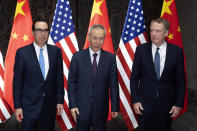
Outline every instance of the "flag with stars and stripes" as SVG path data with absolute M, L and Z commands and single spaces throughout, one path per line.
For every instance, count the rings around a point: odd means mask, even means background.
M 131 98 L 130 85 L 130 78 L 132 71 L 131 71 L 133 63 L 135 51 L 137 46 L 148 41 L 147 36 L 145 30 L 145 22 L 143 14 L 142 5 L 141 0 L 130 0 L 124 26 L 121 37 L 119 47 L 118 49 L 116 58 L 117 62 L 118 74 L 120 101 L 120 110 L 124 120 L 126 124 L 129 129 L 130 130 L 135 128 L 138 127 L 137 119 L 133 111 L 132 106 Z
M 80 49 L 78 49 L 78 43 L 75 34 L 74 30 L 74 26 L 72 18 L 72 14 L 70 6 L 69 0 L 58 0 L 57 3 L 55 12 L 49 37 L 49 41 L 48 42 L 49 44 L 53 44 L 61 48 L 62 50 L 63 61 L 64 81 L 64 91 L 65 89 L 64 103 L 63 107 L 64 107 L 63 113 L 59 116 L 56 117 L 57 120 L 62 130 L 64 131 L 69 129 L 76 125 L 76 123 L 71 114 L 68 105 L 68 98 L 67 89 L 68 89 L 67 85 L 68 75 L 68 71 L 70 64 L 71 59 L 73 54 Z
M 1 51 L 0 52 L 0 123 L 1 123 L 10 118 L 11 116 L 11 112 L 12 114 L 11 110 L 9 106 L 5 100 L 3 96 L 4 92 L 4 68 L 3 57 Z

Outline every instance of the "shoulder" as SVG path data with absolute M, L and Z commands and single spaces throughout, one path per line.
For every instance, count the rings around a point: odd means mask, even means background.
M 151 43 L 146 43 L 142 44 L 136 47 L 138 48 L 135 48 L 141 50 L 146 49 L 151 47 Z
M 101 52 L 101 53 L 107 57 L 108 57 L 112 58 L 116 56 L 110 52 L 106 51 L 102 49 Z
M 76 59 L 82 57 L 86 54 L 90 52 L 86 49 L 82 49 L 84 50 L 80 50 L 76 52 L 73 54 L 72 59 Z
M 47 48 L 59 51 L 61 51 L 61 49 L 57 46 L 49 44 L 47 44 Z
M 143 53 L 143 54 L 147 52 L 149 52 L 149 51 L 151 48 L 152 44 L 150 43 L 146 43 L 142 44 L 136 47 L 136 49 L 135 54 L 139 54 Z
M 169 48 L 175 51 L 175 50 L 180 51 L 181 50 L 182 52 L 182 48 L 174 44 L 168 43 L 167 44 L 168 48 Z
M 29 53 L 30 48 L 31 50 L 33 46 L 32 42 L 31 44 L 29 44 L 19 48 L 18 50 L 17 48 L 17 53 L 27 52 L 28 51 Z

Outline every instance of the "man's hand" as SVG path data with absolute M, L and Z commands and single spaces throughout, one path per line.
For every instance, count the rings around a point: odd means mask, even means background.
M 170 116 L 173 117 L 179 116 L 178 115 L 180 112 L 182 108 L 175 106 L 173 106 L 169 113 L 173 115 Z
M 73 108 L 70 110 L 72 115 L 75 120 L 76 120 L 77 116 L 78 114 L 79 116 L 79 112 L 78 108 Z
M 18 108 L 16 109 L 15 110 L 15 116 L 17 121 L 20 122 L 22 121 L 23 117 L 23 113 L 22 108 Z
M 138 103 L 134 103 L 133 105 L 135 113 L 139 115 L 142 115 L 142 112 L 139 110 L 144 110 L 140 102 L 136 102 Z
M 57 104 L 57 115 L 60 115 L 62 113 L 63 109 L 63 105 L 61 104 Z
M 119 112 L 111 112 L 111 114 L 112 118 L 116 118 L 118 116 Z

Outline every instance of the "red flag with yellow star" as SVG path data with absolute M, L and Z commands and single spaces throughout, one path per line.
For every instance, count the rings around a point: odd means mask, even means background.
M 107 8 L 106 4 L 106 0 L 94 0 L 91 16 L 88 30 L 89 32 L 89 28 L 93 25 L 96 24 L 100 24 L 104 26 L 106 30 L 106 35 L 104 43 L 102 47 L 102 49 L 110 52 L 114 54 L 113 44 L 112 42 L 111 31 L 109 23 Z M 86 36 L 86 41 L 84 47 L 84 49 L 88 48 L 89 46 L 88 36 L 87 38 Z
M 88 29 L 88 33 L 90 28 L 90 27 L 95 24 L 100 24 L 104 26 L 106 30 L 106 35 L 103 46 L 102 47 L 103 50 L 110 52 L 114 54 L 113 44 L 112 42 L 111 31 L 109 23 L 107 8 L 106 4 L 106 0 L 94 0 L 91 16 L 89 25 Z M 111 118 L 111 103 L 109 99 L 109 109 L 108 120 L 111 120 L 112 116 Z M 87 34 L 86 41 L 84 47 L 84 49 L 88 48 L 89 46 L 88 36 Z
M 175 0 L 164 0 L 161 14 L 161 18 L 163 18 L 169 21 L 170 25 L 170 27 L 168 37 L 166 37 L 166 41 L 169 43 L 174 44 L 182 48 L 183 48 L 183 44 L 181 36 L 181 31 L 180 29 L 178 17 L 176 7 Z M 186 112 L 188 106 L 187 95 L 187 85 L 186 83 L 185 99 L 184 103 L 184 107 L 179 115 L 179 116 L 181 115 L 185 112 Z M 185 56 L 184 54 L 184 59 L 185 71 L 186 73 L 186 61 Z
M 13 88 L 12 84 L 13 78 L 13 70 L 15 61 L 15 57 L 16 51 L 17 49 L 33 42 L 32 29 L 31 30 L 32 24 L 32 19 L 28 0 L 18 0 L 17 3 L 15 13 L 14 20 L 12 28 L 12 33 L 11 31 L 10 39 L 6 56 L 5 61 L 5 65 L 4 84 L 5 82 L 4 96 L 7 102 L 14 111 L 13 95 L 12 88 Z

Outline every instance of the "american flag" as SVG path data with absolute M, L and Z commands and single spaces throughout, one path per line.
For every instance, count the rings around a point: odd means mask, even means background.
M 60 126 L 63 131 L 67 130 L 71 128 L 76 124 L 70 112 L 68 105 L 68 98 L 67 89 L 68 89 L 67 85 L 68 75 L 68 71 L 70 63 L 72 56 L 75 52 L 79 50 L 78 47 L 78 43 L 75 34 L 74 29 L 74 25 L 72 19 L 72 13 L 70 8 L 70 4 L 68 0 L 58 0 L 53 20 L 52 27 L 50 32 L 48 44 L 53 44 L 61 48 L 62 50 L 63 61 L 64 79 L 64 88 L 65 92 L 64 101 L 64 108 L 63 113 L 59 116 L 56 117 L 58 122 Z
M 4 88 L 4 68 L 3 57 L 1 51 L 0 52 L 0 123 L 1 123 L 7 119 L 9 119 L 11 116 L 11 110 L 5 100 L 3 96 Z
M 144 19 L 142 5 L 141 0 L 130 0 L 130 2 L 128 8 L 127 14 L 121 38 L 116 58 L 117 62 L 118 74 L 119 87 L 120 97 L 120 105 L 121 103 L 120 109 L 121 113 L 126 124 L 129 129 L 132 129 L 138 127 L 138 125 L 137 120 L 132 108 L 131 96 L 130 87 L 130 78 L 132 71 L 131 71 L 133 63 L 134 58 L 134 54 L 137 46 L 148 41 L 145 31 L 145 21 Z

